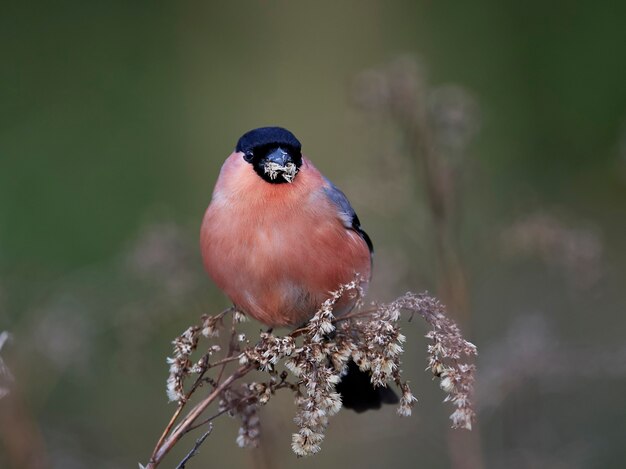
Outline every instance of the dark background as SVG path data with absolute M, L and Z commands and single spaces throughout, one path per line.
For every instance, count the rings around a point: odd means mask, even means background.
M 451 107 L 451 134 L 439 140 L 442 165 L 453 168 L 456 202 L 449 234 L 467 285 L 467 311 L 459 318 L 469 339 L 479 346 L 478 425 L 472 437 L 451 435 L 442 393 L 424 370 L 425 326 L 416 321 L 406 325 L 405 371 L 419 400 L 410 419 L 400 419 L 391 408 L 362 415 L 343 412 L 332 420 L 321 454 L 300 461 L 290 452 L 293 410 L 289 396 L 275 399 L 262 411 L 263 450 L 239 450 L 235 444 L 236 422 L 223 418 L 190 466 L 273 467 L 434 467 L 590 468 L 621 467 L 626 454 L 623 438 L 626 433 L 626 146 L 626 3 L 614 2 L 396 1 L 330 2 L 23 2 L 3 5 L 0 28 L 0 329 L 12 335 L 0 352 L 14 379 L 3 372 L 0 387 L 11 392 L 0 400 L 0 467 L 23 467 L 19 454 L 31 452 L 31 467 L 133 467 L 147 459 L 174 406 L 166 402 L 165 383 L 170 341 L 203 313 L 219 312 L 228 302 L 204 275 L 197 246 L 199 226 L 220 166 L 243 132 L 262 125 L 283 125 L 294 132 L 317 167 L 347 193 L 377 248 L 370 298 L 385 302 L 409 290 L 443 294 L 423 171 L 410 156 L 397 125 L 363 82 L 408 66 L 426 97 L 442 97 Z M 193 443 L 190 437 L 161 466 L 172 468 Z

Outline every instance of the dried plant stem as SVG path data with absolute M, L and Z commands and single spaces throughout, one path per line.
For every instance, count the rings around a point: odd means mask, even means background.
M 240 359 L 241 358 L 241 354 L 236 354 L 238 355 L 232 355 L 225 358 L 212 363 L 211 363 L 209 367 L 207 367 L 207 371 L 211 368 L 222 365 L 225 365 L 234 361 L 236 361 Z
M 216 387 L 212 393 L 196 405 L 183 419 L 170 435 L 170 436 L 159 442 L 155 448 L 146 469 L 155 469 L 165 456 L 172 448 L 192 426 L 196 419 L 203 413 L 205 409 L 217 399 L 223 391 L 231 385 L 235 381 L 243 376 L 252 369 L 252 366 L 248 365 L 240 367 L 220 384 Z M 175 420 L 179 412 L 178 408 L 171 421 Z
M 150 461 L 154 458 L 155 453 L 157 449 L 161 447 L 165 439 L 170 432 L 183 409 L 185 403 L 180 403 L 175 411 L 158 441 Z

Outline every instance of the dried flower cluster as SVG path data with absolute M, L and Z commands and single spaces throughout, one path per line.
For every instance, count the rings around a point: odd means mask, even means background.
M 225 311 L 216 316 L 204 316 L 200 324 L 189 328 L 173 341 L 174 355 L 168 359 L 170 373 L 167 382 L 167 393 L 170 400 L 178 403 L 178 408 L 158 444 L 147 467 L 155 467 L 174 444 L 188 431 L 211 423 L 214 418 L 225 413 L 242 420 L 236 443 L 240 446 L 257 446 L 260 433 L 259 406 L 266 405 L 278 389 L 290 389 L 294 395 L 297 412 L 294 420 L 298 429 L 292 436 L 292 450 L 300 457 L 318 452 L 331 416 L 335 415 L 342 408 L 341 395 L 335 390 L 351 359 L 363 371 L 369 372 L 373 386 L 387 386 L 395 383 L 401 391 L 398 415 L 409 416 L 416 399 L 403 379 L 400 360 L 405 340 L 398 323 L 403 311 L 422 316 L 433 328 L 426 336 L 433 342 L 428 347 L 429 360 L 428 367 L 440 381 L 440 385 L 456 408 L 451 416 L 453 427 L 471 429 L 474 414 L 470 400 L 473 383 L 474 366 L 464 361 L 477 353 L 475 346 L 463 339 L 457 326 L 446 317 L 444 307 L 435 299 L 425 294 L 419 295 L 408 293 L 391 303 L 358 308 L 338 319 L 332 314 L 335 303 L 344 295 L 353 295 L 360 302 L 362 292 L 356 279 L 331 294 L 307 325 L 284 336 L 262 331 L 257 342 L 253 343 L 237 330 L 238 323 L 246 317 L 235 309 Z M 176 421 L 192 394 L 205 384 L 211 388 L 209 394 L 199 403 L 174 427 Z M 228 351 L 221 359 L 217 354 L 225 348 L 215 343 L 226 327 L 224 319 L 228 312 L 233 312 Z M 213 402 L 219 403 L 218 413 L 202 421 L 200 415 Z M 258 372 L 265 378 L 243 384 L 234 382 L 252 372 Z M 192 358 L 204 337 L 209 341 L 199 359 Z M 186 385 L 189 378 L 194 384 Z
M 300 431 L 292 435 L 292 449 L 299 457 L 319 452 L 329 417 L 336 414 L 341 408 L 341 396 L 334 390 L 353 350 L 352 344 L 337 333 L 333 339 L 330 338 L 335 329 L 332 311 L 334 305 L 344 292 L 344 288 L 351 291 L 359 287 L 354 283 L 335 292 L 331 298 L 325 301 L 307 326 L 302 346 L 295 351 L 285 365 L 299 380 L 300 387 L 295 400 L 298 412 L 294 420 Z
M 215 353 L 220 351 L 221 347 L 216 344 L 210 346 L 207 350 L 206 354 L 195 363 L 191 359 L 192 353 L 196 350 L 201 333 L 209 338 L 208 331 L 210 330 L 206 323 L 214 323 L 215 317 L 207 317 L 203 322 L 202 327 L 190 327 L 180 336 L 173 341 L 174 351 L 174 357 L 168 357 L 167 362 L 170 366 L 170 373 L 167 382 L 167 394 L 170 401 L 184 402 L 187 398 L 184 392 L 183 382 L 186 376 L 193 373 L 200 373 L 206 370 L 209 357 Z M 217 328 L 213 330 L 217 333 Z

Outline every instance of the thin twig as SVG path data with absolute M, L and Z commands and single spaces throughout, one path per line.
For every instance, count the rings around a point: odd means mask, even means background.
M 242 354 L 240 353 L 236 355 L 232 355 L 218 361 L 209 364 L 207 370 L 215 367 L 221 365 L 229 363 L 234 361 L 238 361 L 241 358 Z
M 190 432 L 205 425 L 206 424 L 212 422 L 212 421 L 225 413 L 226 413 L 231 409 L 225 408 L 199 423 L 188 428 L 187 432 Z
M 199 448 L 208 436 L 209 436 L 213 429 L 213 425 L 209 423 L 209 428 L 201 437 L 197 439 L 194 446 L 191 450 L 179 464 L 176 469 L 184 469 L 187 462 L 193 457 L 198 454 Z

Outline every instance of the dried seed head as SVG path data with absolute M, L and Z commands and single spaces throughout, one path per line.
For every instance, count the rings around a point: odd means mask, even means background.
M 412 408 L 417 399 L 412 393 L 407 383 L 404 383 L 400 386 L 402 390 L 402 395 L 400 400 L 400 404 L 396 412 L 401 416 L 410 416 L 412 412 Z
M 336 319 L 332 313 L 336 302 L 346 294 L 354 294 L 358 300 L 362 292 L 358 279 L 331 293 L 304 329 L 283 337 L 267 332 L 261 333 L 258 342 L 252 345 L 243 333 L 238 333 L 235 326 L 246 318 L 243 314 L 235 311 L 228 360 L 239 360 L 240 365 L 266 373 L 267 379 L 224 389 L 220 395 L 219 409 L 242 420 L 236 443 L 241 446 L 256 446 L 260 433 L 258 406 L 267 404 L 277 389 L 286 388 L 293 390 L 297 409 L 294 421 L 298 428 L 292 437 L 292 449 L 299 456 L 314 454 L 319 451 L 331 416 L 335 415 L 342 407 L 341 397 L 335 390 L 351 359 L 363 371 L 369 372 L 373 386 L 387 386 L 394 382 L 402 392 L 397 412 L 400 416 L 409 416 L 417 400 L 402 377 L 400 360 L 406 338 L 400 331 L 398 321 L 403 311 L 422 316 L 433 328 L 425 335 L 431 342 L 428 346 L 428 369 L 441 380 L 439 384 L 455 409 L 450 418 L 454 427 L 470 429 L 474 418 L 471 400 L 475 368 L 463 360 L 476 354 L 476 347 L 463 339 L 457 326 L 446 317 L 444 307 L 433 297 L 409 293 L 388 304 L 376 305 L 373 309 Z M 173 342 L 174 352 L 168 362 L 170 369 L 167 385 L 169 399 L 183 403 L 187 398 L 183 385 L 185 378 L 194 373 L 198 374 L 212 386 L 217 385 L 204 374 L 211 366 L 209 361 L 222 350 L 217 344 L 209 344 L 201 359 L 191 358 L 201 337 L 215 338 L 223 326 L 222 315 L 212 317 L 205 316 L 199 326 L 189 328 Z M 281 362 L 285 369 L 280 372 Z

